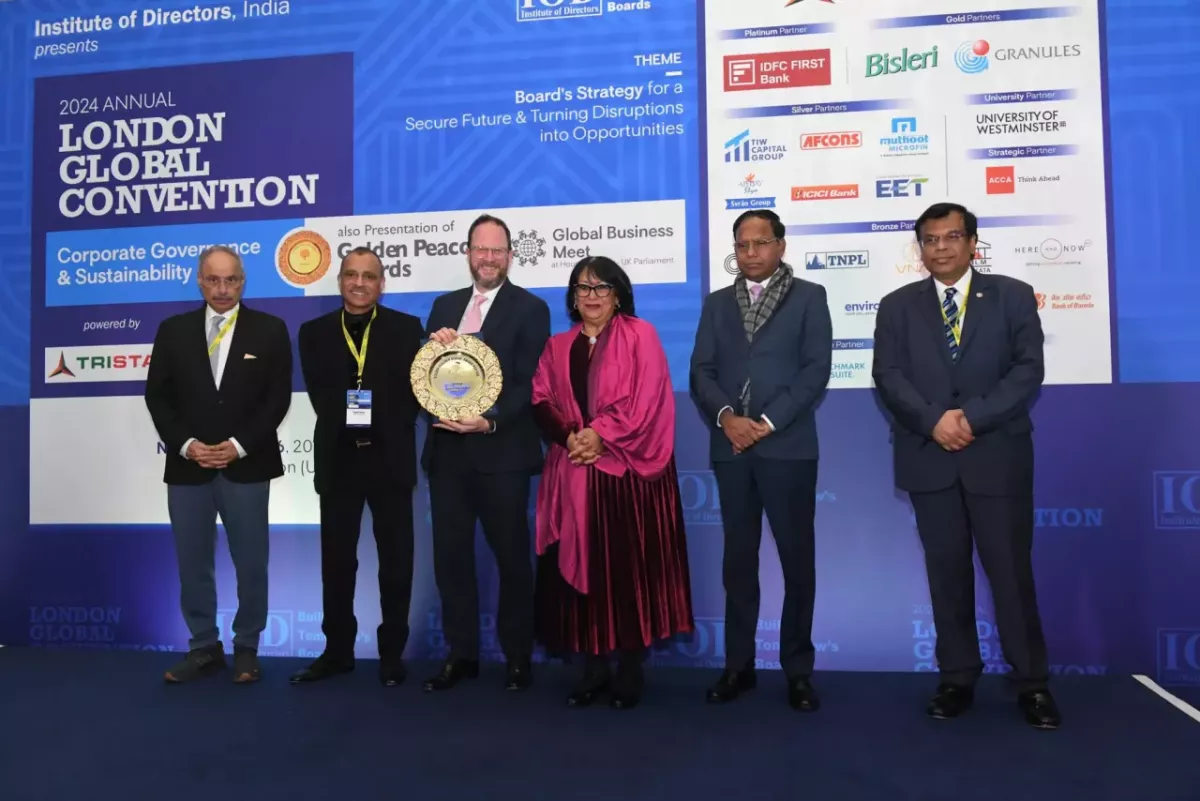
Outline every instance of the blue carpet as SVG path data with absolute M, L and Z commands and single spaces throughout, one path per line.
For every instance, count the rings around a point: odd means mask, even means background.
M 815 679 L 824 707 L 815 715 L 800 715 L 786 707 L 781 674 L 760 674 L 760 688 L 734 704 L 714 708 L 703 703 L 703 689 L 715 676 L 708 671 L 650 670 L 643 704 L 632 711 L 566 709 L 562 703 L 575 671 L 558 665 L 537 666 L 535 689 L 525 694 L 505 694 L 500 666 L 487 666 L 482 677 L 446 694 L 427 696 L 418 688 L 430 665 L 414 665 L 407 685 L 384 690 L 374 681 L 375 662 L 360 662 L 356 674 L 312 686 L 290 686 L 285 677 L 304 662 L 289 659 L 265 661 L 266 678 L 255 686 L 232 686 L 229 673 L 194 685 L 165 686 L 159 677 L 173 654 L 45 651 L 4 647 L 0 652 L 0 793 L 5 801 L 281 799 L 399 799 L 415 801 L 505 799 L 660 799 L 781 799 L 913 801 L 1105 801 L 1196 801 L 1200 796 L 1200 726 L 1128 677 L 1065 677 L 1054 685 L 1066 722 L 1058 732 L 1038 732 L 1024 725 L 1001 679 L 984 678 L 973 712 L 958 721 L 932 722 L 921 714 L 934 677 L 914 674 L 820 673 Z

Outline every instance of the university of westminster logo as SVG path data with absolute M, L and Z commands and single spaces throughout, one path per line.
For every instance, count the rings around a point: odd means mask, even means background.
M 65 353 L 60 351 L 60 356 L 56 367 L 50 372 L 48 377 L 53 377 L 61 375 L 71 377 L 75 377 L 74 372 L 66 365 L 65 358 Z

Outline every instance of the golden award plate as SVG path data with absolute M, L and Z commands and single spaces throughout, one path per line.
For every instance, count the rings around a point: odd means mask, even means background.
M 460 335 L 449 346 L 430 340 L 418 352 L 412 365 L 410 375 L 413 390 L 419 405 L 436 418 L 454 421 L 480 416 L 494 405 L 502 389 L 502 373 L 498 357 L 482 340 L 470 335 Z

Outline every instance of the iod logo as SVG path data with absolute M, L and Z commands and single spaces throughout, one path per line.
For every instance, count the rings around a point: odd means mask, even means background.
M 1200 630 L 1178 629 L 1160 629 L 1158 633 L 1157 678 L 1159 683 L 1168 686 L 1200 686 Z
M 602 0 L 517 0 L 517 22 L 555 20 L 597 16 L 601 16 L 604 10 Z
M 1200 471 L 1159 471 L 1154 473 L 1154 495 L 1155 529 L 1200 529 L 1200 475 Z

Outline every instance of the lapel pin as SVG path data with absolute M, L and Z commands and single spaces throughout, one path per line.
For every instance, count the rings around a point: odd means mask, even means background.
M 983 297 L 983 293 L 981 292 L 977 292 L 976 295 L 977 298 L 981 298 Z

